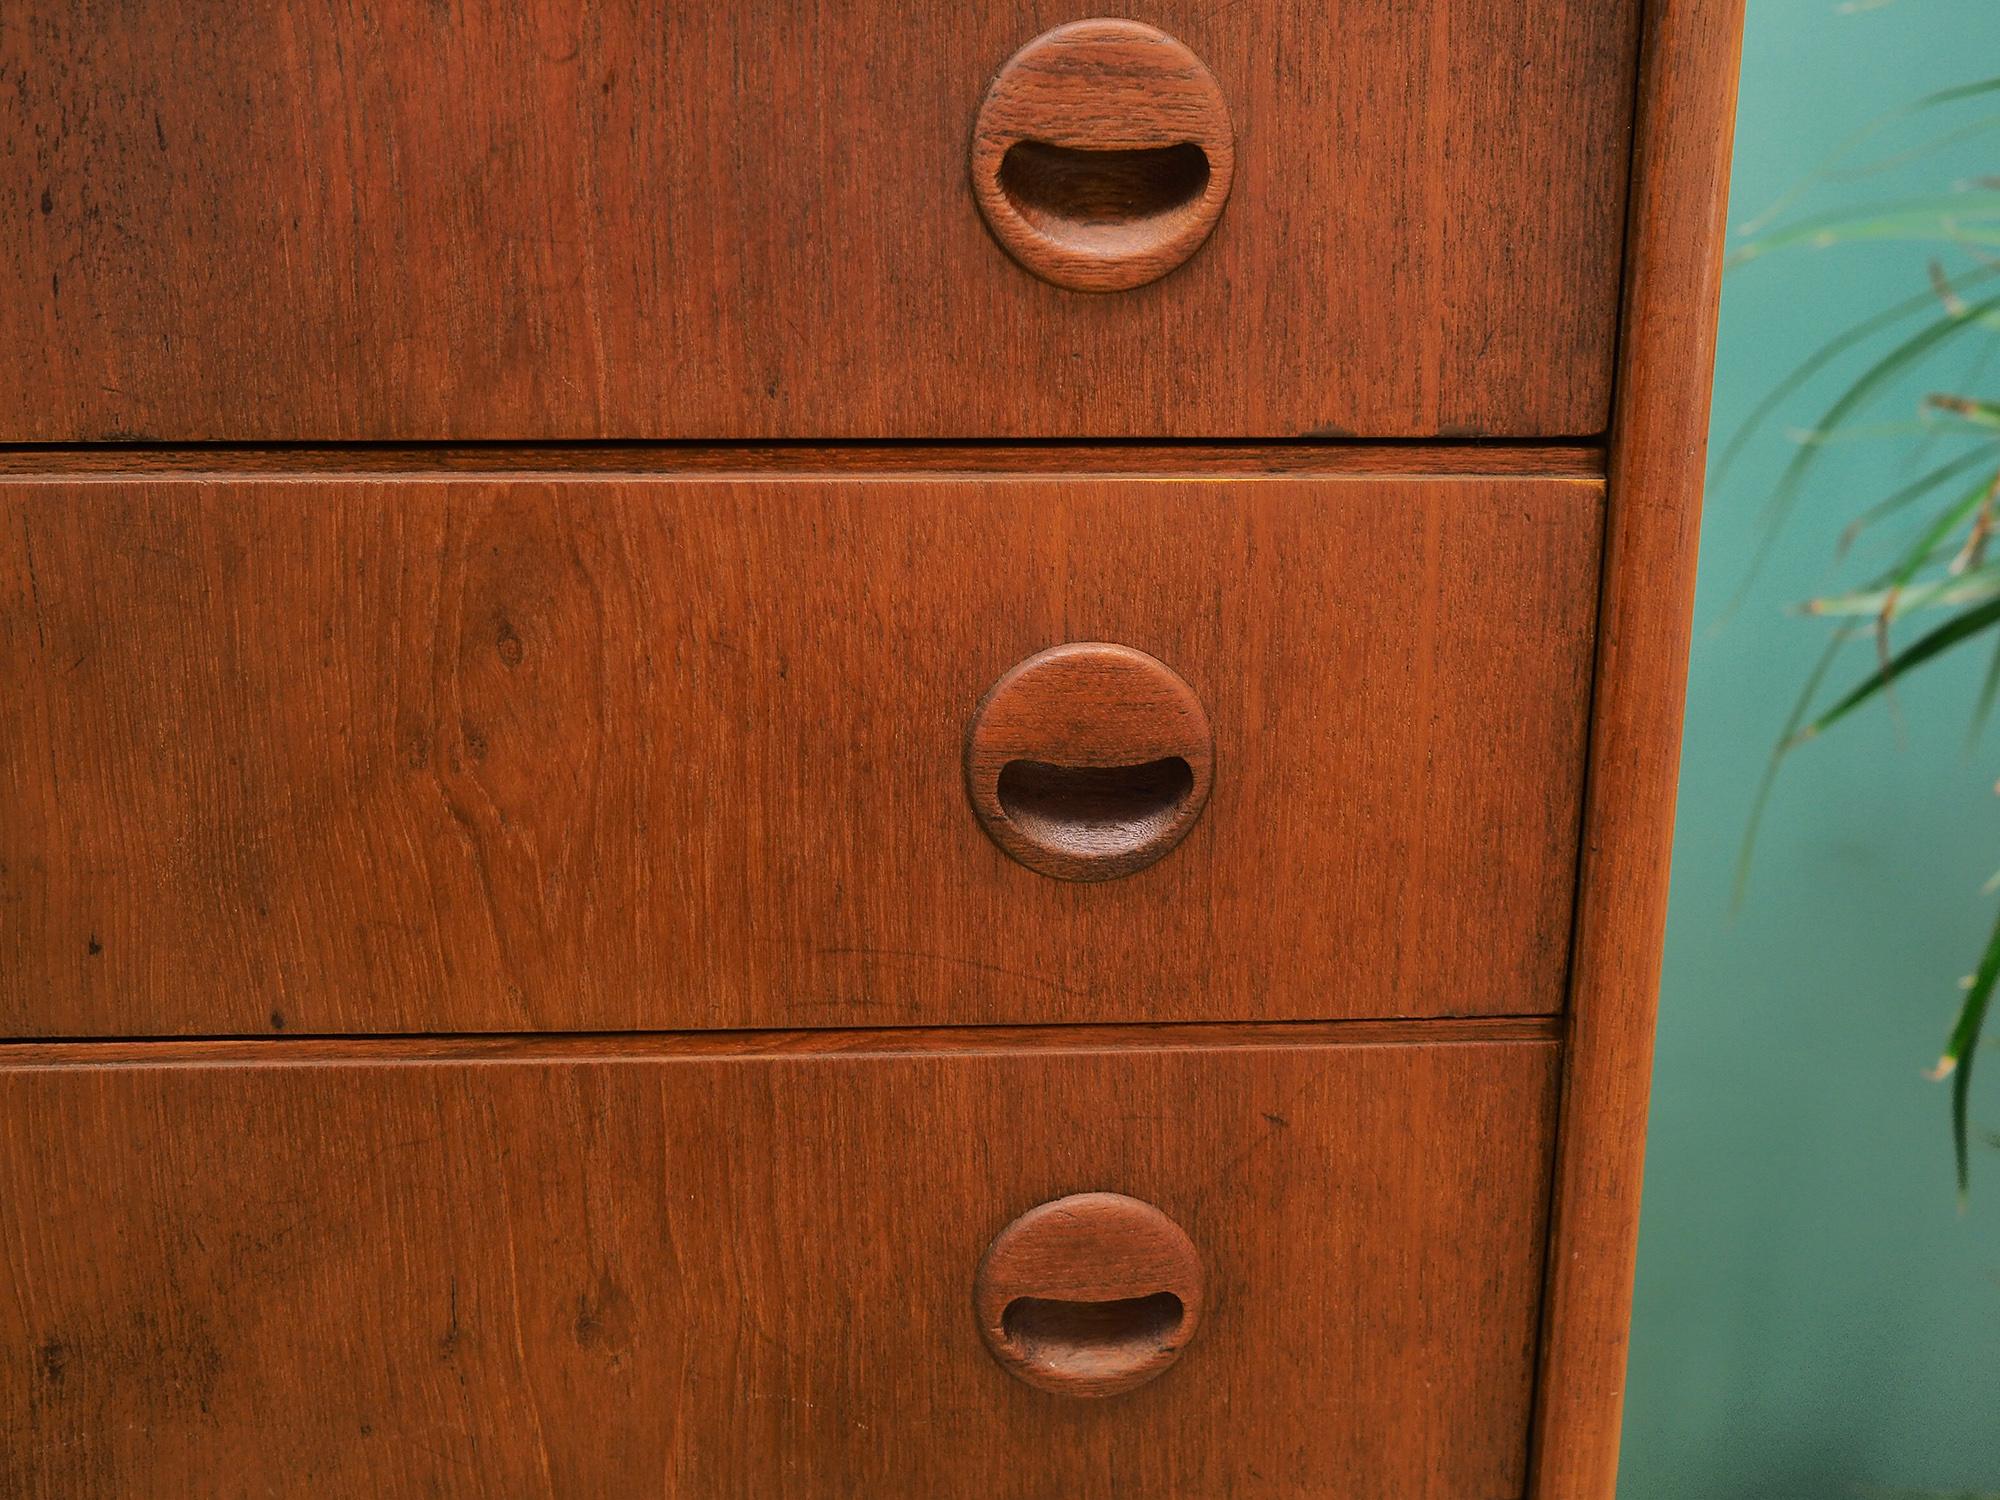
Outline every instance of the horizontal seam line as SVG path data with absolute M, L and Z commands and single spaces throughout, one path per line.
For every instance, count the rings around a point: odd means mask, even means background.
M 312 1033 L 0 1038 L 0 1068 L 59 1051 L 80 1064 L 100 1052 L 108 1062 L 142 1064 L 149 1058 L 201 1061 L 203 1049 L 218 1049 L 217 1061 L 314 1061 L 346 1048 L 355 1060 L 464 1061 L 528 1060 L 533 1057 L 617 1060 L 623 1047 L 635 1058 L 819 1057 L 971 1052 L 1203 1049 L 1223 1050 L 1307 1044 L 1447 1045 L 1492 1040 L 1560 1040 L 1562 1017 L 1537 1015 L 1258 1022 L 1097 1022 L 1062 1025 L 655 1031 L 408 1033 Z

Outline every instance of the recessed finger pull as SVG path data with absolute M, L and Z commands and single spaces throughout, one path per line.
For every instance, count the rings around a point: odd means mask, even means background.
M 997 1361 L 1020 1380 L 1044 1390 L 1074 1397 L 1106 1397 L 1126 1392 L 1163 1374 L 1179 1357 L 1201 1321 L 1204 1278 L 1200 1258 L 1185 1232 L 1157 1207 L 1132 1197 L 1093 1191 L 1039 1204 L 1006 1227 L 992 1242 L 976 1275 L 975 1304 L 980 1329 Z
M 1219 86 L 1203 62 L 1178 40 L 1136 20 L 1096 18 L 1062 25 L 1028 43 L 1002 66 L 979 110 L 970 154 L 974 195 L 995 238 L 1025 269 L 1058 286 L 1095 293 L 1125 290 L 1161 278 L 1192 256 L 1212 231 L 1228 198 L 1234 169 L 1233 126 Z
M 1096 882 L 1132 873 L 1160 859 L 1187 834 L 1210 795 L 1214 740 L 1206 714 L 1190 686 L 1160 660 L 1130 647 L 1099 641 L 1057 645 L 1016 665 L 993 686 L 975 712 L 967 737 L 964 773 L 974 812 L 995 842 L 1021 864 L 1055 878 Z

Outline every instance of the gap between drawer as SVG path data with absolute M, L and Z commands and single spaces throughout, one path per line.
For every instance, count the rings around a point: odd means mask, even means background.
M 949 1028 L 867 1028 L 686 1032 L 521 1033 L 73 1039 L 11 1039 L 0 1042 L 0 1071 L 74 1066 L 247 1065 L 311 1065 L 324 1062 L 420 1063 L 875 1056 L 1255 1050 L 1302 1046 L 1449 1045 L 1559 1041 L 1563 1029 L 1560 1014 L 1464 1018 L 1235 1023 L 1091 1024 Z

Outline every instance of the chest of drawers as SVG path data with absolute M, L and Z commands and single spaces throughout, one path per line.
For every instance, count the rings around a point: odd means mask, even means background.
M 1136 18 L 1058 17 L 1032 5 L 270 4 L 23 2 L 0 15 L 0 155 L 10 163 L 0 293 L 0 1491 L 27 1496 L 1322 1497 L 1601 1500 L 1612 1492 L 1741 0 L 1165 3 Z

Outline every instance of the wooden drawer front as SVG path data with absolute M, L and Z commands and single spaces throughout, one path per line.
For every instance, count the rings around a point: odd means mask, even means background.
M 1075 477 L 121 480 L 0 487 L 1 764 L 7 769 L 0 1013 L 12 1035 L 607 1029 L 1526 1013 L 1558 1010 L 1569 930 L 1601 492 L 1595 480 L 1522 478 L 1094 479 Z M 1214 792 L 1186 841 L 1149 869 L 1095 886 L 1048 878 L 1002 855 L 973 818 L 961 769 L 965 727 L 989 685 L 1025 656 L 1068 639 L 1119 641 L 1166 661 L 1190 683 L 1215 726 Z
M 0 440 L 1027 436 L 1592 434 L 1606 426 L 1638 0 L 1161 1 L 1140 14 L 1190 47 L 1215 75 L 1235 129 L 1235 171 L 1227 206 L 1209 244 L 1163 282 L 1105 296 L 1059 290 L 1016 267 L 986 233 L 966 166 L 976 111 L 998 67 L 1060 15 L 1025 0 L 930 6 L 839 0 L 803 7 L 646 1 L 447 6 L 418 3 L 13 0 L 0 11 L 0 144 L 8 234 L 0 239 Z
M 1457 1044 L 869 1057 L 563 1056 L 388 1063 L 350 1056 L 283 1064 L 312 1043 L 236 1044 L 259 1060 L 203 1064 L 201 1046 L 166 1044 L 161 1064 L 14 1067 L 0 1074 L 0 1230 L 17 1292 L 0 1303 L 0 1487 L 13 1496 L 245 1495 L 826 1497 L 1021 1497 L 1132 1495 L 1507 1497 L 1521 1494 L 1555 1077 L 1552 1043 Z M 1141 1196 L 1184 1226 L 1204 1267 L 1207 1311 L 1179 1364 L 1126 1396 L 1082 1401 L 1018 1384 L 989 1357 L 972 1313 L 974 1271 L 995 1232 L 1034 1203 L 1090 1188 Z

